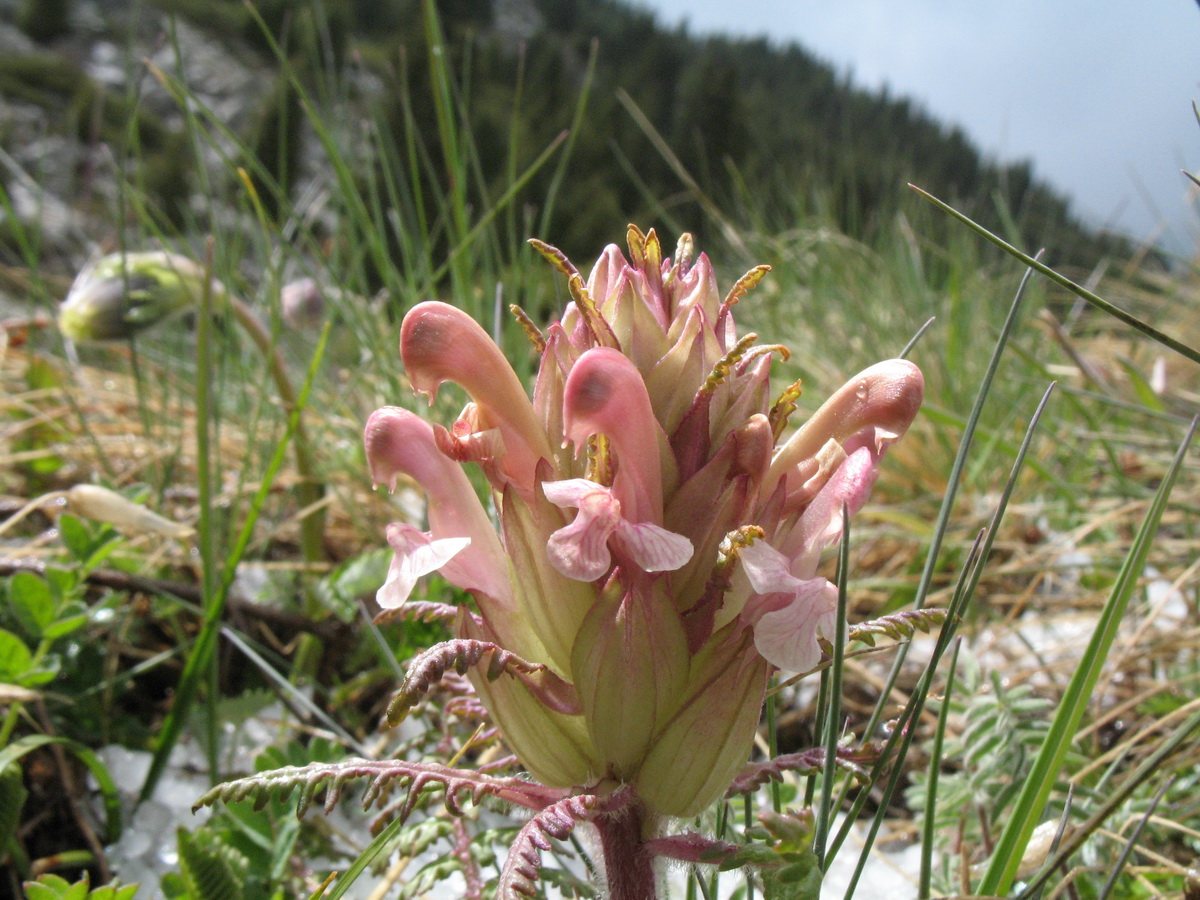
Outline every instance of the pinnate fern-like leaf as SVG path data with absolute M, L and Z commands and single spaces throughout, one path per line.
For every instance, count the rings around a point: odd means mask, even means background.
M 491 642 L 469 639 L 452 639 L 438 644 L 415 657 L 409 665 L 405 680 L 390 702 L 387 713 L 389 723 L 397 724 L 444 675 L 451 670 L 464 674 L 471 668 L 486 662 L 486 676 L 493 680 L 505 674 L 519 678 L 542 703 L 553 710 L 567 714 L 577 714 L 582 710 L 573 685 L 565 681 L 543 664 L 531 663 Z
M 450 623 L 455 619 L 458 613 L 458 608 L 454 605 L 431 601 L 408 600 L 398 608 L 382 610 L 374 619 L 374 624 L 378 625 L 389 624 L 399 621 L 435 622 Z
M 384 801 L 390 789 L 408 787 L 408 797 L 397 812 L 401 819 L 408 817 L 423 791 L 438 788 L 445 789 L 445 805 L 452 814 L 460 816 L 462 799 L 465 795 L 475 804 L 488 795 L 531 809 L 540 810 L 562 798 L 563 792 L 517 778 L 492 776 L 469 770 L 452 768 L 435 763 L 353 758 L 337 763 L 318 763 L 263 772 L 214 787 L 197 800 L 194 809 L 212 805 L 219 801 L 234 802 L 251 799 L 260 810 L 273 798 L 285 800 L 295 791 L 299 791 L 298 816 L 304 816 L 319 791 L 325 789 L 324 808 L 327 814 L 334 808 L 348 783 L 369 780 L 362 802 L 364 808 Z
M 594 814 L 598 799 L 595 795 L 581 794 L 564 798 L 547 806 L 535 815 L 520 829 L 508 850 L 508 855 L 502 869 L 495 900 L 514 900 L 536 896 L 538 878 L 541 867 L 541 852 L 551 849 L 550 838 L 565 840 L 580 821 L 588 821 Z
M 944 623 L 947 614 L 945 609 L 931 608 L 916 610 L 908 610 L 884 616 L 876 619 L 850 626 L 848 637 L 850 641 L 856 641 L 874 647 L 876 638 L 882 636 L 898 641 L 910 640 L 916 632 L 930 633 Z
M 181 827 L 177 833 L 177 843 L 181 873 L 192 897 L 198 900 L 241 900 L 246 896 L 245 887 L 250 868 L 250 861 L 239 851 L 208 829 L 202 827 L 191 834 Z
M 462 900 L 482 900 L 484 885 L 477 856 L 474 850 L 473 835 L 462 819 L 456 818 L 453 823 L 454 837 L 452 854 L 460 863 L 465 886 Z
M 790 771 L 805 774 L 819 773 L 824 765 L 825 748 L 814 748 L 809 750 L 779 756 L 771 760 L 750 764 L 740 773 L 727 790 L 726 796 L 730 798 L 750 793 L 769 782 L 782 780 L 784 772 Z M 849 772 L 862 784 L 870 780 L 865 765 L 873 762 L 877 754 L 871 747 L 855 748 L 838 747 L 836 765 L 845 771 Z
M 679 861 L 693 863 L 720 864 L 735 856 L 743 849 L 742 845 L 735 844 L 717 839 L 709 838 L 694 832 L 686 832 L 652 839 L 647 842 L 647 849 L 655 855 Z

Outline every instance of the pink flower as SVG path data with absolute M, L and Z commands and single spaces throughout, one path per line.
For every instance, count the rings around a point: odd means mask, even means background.
M 818 633 L 831 639 L 836 623 L 837 588 L 824 577 L 799 578 L 791 572 L 791 560 L 765 542 L 759 542 L 740 551 L 739 555 L 746 577 L 757 596 L 754 608 L 743 611 L 743 616 L 752 622 L 755 646 L 766 660 L 781 669 L 803 672 L 813 668 L 820 662 L 821 652 L 817 642 Z
M 447 566 L 459 552 L 469 546 L 471 542 L 468 537 L 435 539 L 429 534 L 405 523 L 391 523 L 387 529 L 387 540 L 394 553 L 385 583 L 377 592 L 377 601 L 382 609 L 397 609 L 407 600 L 420 577 L 436 572 Z
M 546 543 L 551 565 L 567 577 L 582 581 L 593 581 L 606 573 L 612 564 L 608 545 L 610 538 L 615 542 L 620 552 L 646 573 L 672 571 L 687 563 L 692 555 L 693 547 L 688 539 L 651 523 L 633 523 L 622 517 L 621 504 L 611 489 L 582 478 L 543 483 L 546 498 L 557 506 L 578 508 L 578 513 L 572 524 L 554 532 Z
M 733 307 L 767 270 L 756 267 L 722 298 L 711 265 L 686 235 L 667 259 L 655 233 L 629 228 L 629 257 L 608 247 L 586 280 L 560 252 L 536 245 L 565 277 L 573 301 L 542 334 L 529 330 L 541 360 L 532 399 L 487 333 L 464 313 L 443 303 L 420 303 L 404 317 L 400 353 L 413 388 L 432 397 L 444 381 L 456 381 L 472 398 L 456 423 L 442 429 L 394 406 L 377 411 L 367 423 L 365 440 L 372 477 L 392 489 L 406 476 L 428 495 L 428 532 L 411 523 L 392 523 L 386 537 L 395 554 L 379 603 L 397 608 L 423 575 L 435 571 L 474 596 L 478 609 L 459 610 L 455 639 L 425 655 L 442 671 L 450 663 L 467 670 L 478 694 L 521 763 L 542 785 L 568 792 L 631 791 L 646 818 L 695 816 L 723 792 L 748 758 L 769 678 L 776 669 L 807 671 L 821 664 L 820 639 L 836 635 L 836 587 L 816 573 L 821 555 L 841 535 L 843 508 L 853 515 L 867 499 L 884 451 L 906 431 L 920 407 L 924 383 L 919 368 L 901 359 L 877 363 L 853 378 L 780 444 L 798 389 L 775 401 L 770 379 L 772 361 L 787 351 L 736 331 Z M 491 490 L 486 508 L 463 467 L 476 464 Z

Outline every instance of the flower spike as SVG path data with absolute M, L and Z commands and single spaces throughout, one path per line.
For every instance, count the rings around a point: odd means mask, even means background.
M 696 835 L 665 835 L 664 819 L 695 817 L 730 790 L 748 790 L 788 768 L 807 766 L 807 757 L 782 757 L 746 774 L 770 677 L 778 669 L 804 672 L 821 664 L 825 641 L 846 625 L 836 619 L 837 588 L 818 573 L 820 558 L 867 499 L 884 452 L 912 423 L 924 393 L 921 371 L 910 362 L 891 359 L 853 377 L 787 439 L 801 384 L 794 382 L 777 401 L 771 395 L 772 368 L 789 359 L 788 350 L 735 328 L 739 301 L 766 276 L 767 266 L 755 267 L 722 295 L 712 263 L 684 234 L 671 261 L 657 232 L 628 227 L 628 253 L 610 244 L 585 278 L 562 252 L 538 240 L 531 243 L 565 280 L 569 299 L 560 319 L 544 325 L 513 309 L 540 359 L 532 402 L 498 347 L 466 313 L 444 303 L 422 303 L 409 312 L 402 326 L 401 355 L 413 388 L 432 397 L 445 380 L 461 385 L 472 398 L 452 426 L 429 425 L 405 410 L 387 406 L 369 419 L 364 437 L 372 478 L 391 487 L 411 476 L 428 494 L 429 531 L 398 521 L 386 530 L 395 557 L 379 596 L 387 619 L 452 616 L 452 638 L 414 659 L 391 711 L 400 716 L 443 677 L 471 683 L 445 711 L 491 721 L 496 739 L 546 792 L 514 795 L 535 813 L 509 850 L 497 896 L 516 900 L 533 892 L 543 850 L 582 821 L 596 832 L 609 895 L 620 900 L 655 897 L 655 857 L 731 862 L 737 848 Z M 400 607 L 418 579 L 433 570 L 474 595 L 470 608 L 424 597 L 416 610 Z M 477 464 L 491 487 L 495 525 L 462 469 Z

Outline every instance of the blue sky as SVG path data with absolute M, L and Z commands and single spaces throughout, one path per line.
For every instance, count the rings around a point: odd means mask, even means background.
M 1159 239 L 1173 251 L 1192 254 L 1200 243 L 1200 208 L 1193 204 L 1181 167 L 1200 174 L 1200 130 L 1190 106 L 1200 99 L 1200 6 L 1193 0 L 792 0 L 635 0 L 669 26 L 685 21 L 691 33 L 718 32 L 748 36 L 767 35 L 778 43 L 797 42 L 868 88 L 888 84 L 892 93 L 911 96 L 936 118 L 961 125 L 985 153 L 998 160 L 1032 159 L 1036 174 L 1067 193 L 1076 212 L 1092 224 L 1112 226 L 1139 240 Z

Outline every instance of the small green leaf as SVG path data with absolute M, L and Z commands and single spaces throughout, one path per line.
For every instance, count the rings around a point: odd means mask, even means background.
M 810 850 L 797 854 L 788 854 L 790 861 L 778 869 L 763 873 L 764 897 L 768 900 L 819 900 L 822 875 L 815 853 Z
M 9 745 L 0 749 L 0 770 L 5 769 L 29 752 L 46 745 L 60 745 L 72 752 L 89 770 L 96 782 L 102 795 L 107 818 L 107 825 L 104 839 L 106 843 L 115 843 L 121 836 L 121 805 L 116 786 L 108 770 L 92 750 L 77 742 L 64 738 L 41 734 L 30 734 L 12 741 Z M 39 880 L 45 881 L 48 875 Z
M 25 788 L 22 769 L 17 764 L 11 764 L 0 770 L 0 851 L 10 835 L 15 835 L 23 806 L 28 793 Z
M 1163 718 L 1184 706 L 1188 701 L 1181 695 L 1169 692 L 1161 692 L 1150 697 L 1144 702 L 1138 706 L 1139 713 L 1159 719 Z
M 59 876 L 48 875 L 42 877 L 44 880 L 37 882 L 26 882 L 24 885 L 27 900 L 60 900 L 62 893 L 53 889 L 49 884 L 44 882 L 48 879 L 53 878 L 63 881 Z
M 138 893 L 138 884 L 127 884 L 123 888 L 117 880 L 110 884 L 104 884 L 88 893 L 88 900 L 133 900 L 133 896 Z
M 92 552 L 84 562 L 84 568 L 89 571 L 98 567 L 114 553 L 122 547 L 124 543 L 119 534 L 109 525 L 105 525 L 94 542 Z
M 1122 367 L 1130 381 L 1131 386 L 1139 401 L 1149 409 L 1157 411 L 1165 411 L 1166 407 L 1162 399 L 1154 390 L 1138 368 L 1129 360 L 1117 356 L 1117 363 Z
M 60 617 L 46 628 L 43 633 L 43 637 L 48 640 L 55 640 L 69 634 L 86 625 L 89 619 L 86 611 L 76 612 L 82 605 L 72 601 L 64 611 L 60 612 Z
M 23 675 L 16 682 L 22 686 L 31 687 L 47 684 L 58 676 L 61 668 L 61 658 L 56 654 L 48 654 L 42 658 L 36 667 L 28 667 Z
M 80 573 L 77 566 L 63 567 L 47 565 L 41 574 L 50 587 L 54 595 L 61 602 L 62 598 L 69 596 L 79 585 Z
M 93 548 L 93 538 L 86 524 L 76 516 L 69 514 L 64 514 L 59 517 L 58 526 L 59 535 L 65 547 L 74 559 L 83 562 L 91 555 Z
M 50 586 L 45 579 L 31 572 L 22 571 L 13 575 L 9 583 L 9 598 L 11 607 L 20 624 L 31 636 L 41 637 L 45 628 L 55 617 L 55 602 Z
M 52 874 L 43 874 L 36 882 L 25 882 L 24 887 L 28 900 L 84 900 L 89 897 L 90 880 L 86 874 L 80 881 L 73 884 L 68 882 L 60 876 Z
M 189 892 L 186 881 L 179 873 L 174 872 L 164 873 L 161 879 L 160 886 L 165 897 L 169 900 L 187 900 L 189 897 Z
M 32 664 L 32 654 L 23 641 L 16 634 L 0 628 L 0 681 L 5 681 L 24 684 L 24 677 L 30 669 Z
M 65 382 L 63 372 L 56 366 L 51 364 L 48 359 L 38 356 L 31 355 L 25 374 L 26 384 L 30 390 L 50 390 L 61 388 Z

